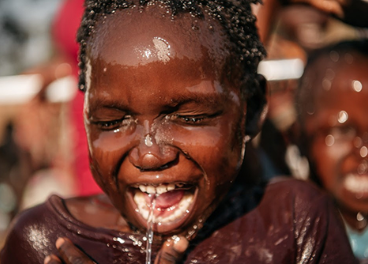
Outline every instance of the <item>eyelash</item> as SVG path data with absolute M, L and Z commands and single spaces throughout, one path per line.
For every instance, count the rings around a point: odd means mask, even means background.
M 120 127 L 129 125 L 130 122 L 133 121 L 131 116 L 126 116 L 123 118 L 118 120 L 106 121 L 100 121 L 96 122 L 97 125 L 100 129 L 105 130 L 110 130 L 115 129 Z
M 206 120 L 210 119 L 216 115 L 210 116 L 206 116 L 202 115 L 198 116 L 191 116 L 179 115 L 175 114 L 173 115 L 168 115 L 167 114 L 166 119 L 179 122 L 179 123 L 183 123 L 187 125 L 194 125 L 192 126 L 204 124 Z M 103 130 L 111 130 L 126 126 L 130 124 L 133 120 L 131 116 L 125 116 L 124 118 L 117 120 L 105 121 L 101 121 L 95 122 L 100 129 Z

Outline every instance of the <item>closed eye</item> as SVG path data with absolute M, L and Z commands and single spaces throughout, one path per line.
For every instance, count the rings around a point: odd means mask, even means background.
M 113 130 L 130 125 L 134 120 L 132 116 L 131 115 L 127 115 L 122 118 L 123 119 L 110 120 L 102 121 L 104 120 L 98 121 L 93 121 L 94 124 L 97 125 L 98 128 L 102 130 Z
M 167 118 L 176 123 L 187 125 L 196 126 L 206 125 L 210 125 L 213 120 L 220 114 L 218 113 L 210 115 L 205 114 L 197 115 L 186 115 L 176 114 L 168 115 Z

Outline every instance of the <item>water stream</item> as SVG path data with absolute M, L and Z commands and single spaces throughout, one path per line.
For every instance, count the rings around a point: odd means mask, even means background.
M 151 202 L 150 210 L 149 213 L 147 221 L 147 230 L 146 235 L 147 239 L 146 250 L 146 264 L 151 264 L 151 256 L 152 252 L 151 247 L 152 249 L 153 233 L 154 235 L 153 229 L 153 225 L 155 221 L 154 214 L 155 205 L 156 201 L 156 196 L 154 196 L 152 201 Z

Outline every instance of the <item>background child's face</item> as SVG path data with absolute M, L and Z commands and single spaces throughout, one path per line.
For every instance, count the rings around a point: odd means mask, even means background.
M 86 127 L 90 148 L 91 166 L 95 179 L 127 220 L 139 228 L 146 228 L 149 199 L 148 193 L 162 193 L 156 200 L 156 231 L 168 234 L 178 233 L 189 234 L 197 229 L 214 209 L 227 191 L 239 168 L 242 160 L 246 105 L 240 98 L 239 90 L 222 79 L 224 61 L 228 55 L 225 38 L 218 24 L 214 20 L 196 21 L 188 15 L 176 17 L 172 21 L 170 15 L 162 17 L 166 10 L 156 7 L 147 7 L 140 14 L 138 9 L 120 11 L 107 17 L 104 23 L 100 21 L 96 29 L 95 37 L 89 47 L 88 53 L 90 61 L 85 102 Z
M 306 116 L 306 131 L 311 143 L 309 155 L 316 169 L 317 174 L 325 188 L 334 195 L 340 205 L 354 211 L 368 211 L 368 153 L 367 149 L 368 135 L 368 77 L 367 73 L 368 67 L 368 58 L 355 54 L 353 64 L 341 63 L 341 65 L 330 68 L 324 68 L 327 74 L 321 79 L 315 82 L 312 89 L 315 99 L 314 114 Z

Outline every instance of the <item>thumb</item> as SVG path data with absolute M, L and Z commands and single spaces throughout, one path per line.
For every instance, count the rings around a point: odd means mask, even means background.
M 180 261 L 182 258 L 189 245 L 188 241 L 185 237 L 181 236 L 173 236 L 173 237 L 169 239 L 164 243 L 155 260 L 155 264 L 174 264 Z

